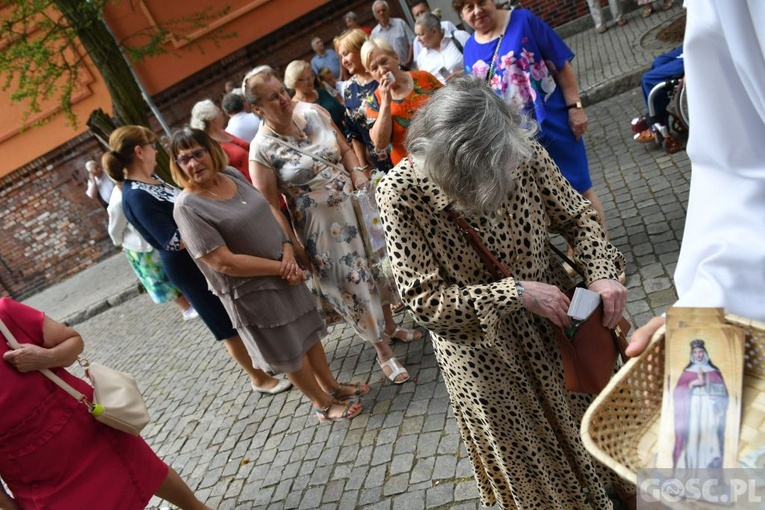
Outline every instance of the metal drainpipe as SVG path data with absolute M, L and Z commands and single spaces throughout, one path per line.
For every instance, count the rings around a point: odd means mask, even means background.
M 406 20 L 412 29 L 414 29 L 415 20 L 413 19 L 410 8 L 406 0 L 398 0 L 401 7 L 404 12 Z

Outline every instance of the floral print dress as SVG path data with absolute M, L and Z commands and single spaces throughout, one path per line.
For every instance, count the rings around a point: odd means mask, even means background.
M 321 158 L 340 166 L 340 151 L 335 132 L 331 126 L 329 117 L 306 103 L 298 103 L 292 118 L 304 134 L 300 137 L 284 137 L 262 128 L 251 145 L 250 159 L 273 169 L 277 176 L 279 191 L 285 196 L 295 229 L 314 266 L 314 288 L 318 287 L 324 300 L 354 328 L 359 336 L 370 342 L 379 342 L 384 325 L 380 296 L 366 252 L 351 197 L 353 190 L 351 178 L 347 172 L 323 163 Z M 293 149 L 289 145 L 316 156 L 312 158 Z
M 365 105 L 374 99 L 374 93 L 378 86 L 378 82 L 373 80 L 363 85 L 358 81 L 358 76 L 354 75 L 346 84 L 344 91 L 345 121 L 348 130 L 347 135 L 350 143 L 354 140 L 362 142 L 367 148 L 373 164 L 378 171 L 385 172 L 389 171 L 392 167 L 389 155 L 387 150 L 377 151 L 371 139 L 369 132 L 374 119 L 368 119 Z
M 484 43 L 477 42 L 473 34 L 465 45 L 463 54 L 466 74 L 471 73 L 489 82 L 493 90 L 510 104 L 515 105 L 540 125 L 537 139 L 546 149 L 563 174 L 576 190 L 583 193 L 592 187 L 587 157 L 583 140 L 576 140 L 568 124 L 569 114 L 564 97 L 554 78 L 555 74 L 574 58 L 574 54 L 561 38 L 543 21 L 526 9 L 514 9 L 510 14 L 510 19 L 504 35 L 500 38 Z

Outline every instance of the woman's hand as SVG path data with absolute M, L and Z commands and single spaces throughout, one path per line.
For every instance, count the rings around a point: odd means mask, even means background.
M 569 110 L 569 126 L 577 141 L 579 141 L 582 135 L 587 131 L 588 123 L 588 118 L 583 108 L 573 108 Z
M 659 328 L 665 325 L 666 321 L 665 317 L 654 317 L 645 325 L 635 330 L 630 339 L 629 344 L 625 351 L 628 357 L 633 357 L 640 355 L 646 348 L 650 340 Z
M 302 271 L 296 261 L 292 244 L 288 243 L 283 243 L 283 252 L 279 274 L 283 279 L 288 280 L 298 273 L 302 275 Z
M 378 89 L 380 93 L 380 108 L 389 108 L 392 98 L 392 94 L 391 90 L 395 82 L 390 79 L 390 76 L 387 72 L 381 79 L 378 86 Z
M 355 189 L 359 190 L 365 187 L 370 181 L 368 177 L 365 172 L 358 170 L 352 170 L 352 181 Z
M 3 355 L 3 359 L 15 367 L 20 372 L 25 373 L 30 372 L 51 366 L 51 357 L 48 349 L 36 345 L 24 343 L 20 348 L 7 352 Z
M 531 312 L 549 319 L 553 324 L 562 329 L 568 329 L 571 325 L 571 319 L 567 314 L 570 304 L 570 300 L 558 287 L 540 282 L 526 281 L 518 282 L 523 285 L 524 289 L 523 298 L 523 306 Z
M 296 260 L 302 269 L 306 269 L 312 271 L 312 265 L 309 257 L 304 247 L 299 244 L 293 245 L 294 255 Z
M 620 283 L 616 280 L 608 279 L 600 279 L 589 284 L 588 289 L 599 294 L 603 302 L 603 326 L 609 329 L 613 329 L 618 323 L 621 318 L 626 307 L 627 289 Z

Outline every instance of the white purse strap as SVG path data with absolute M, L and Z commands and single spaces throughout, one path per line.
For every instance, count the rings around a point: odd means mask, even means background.
M 38 369 L 41 373 L 52 381 L 79 402 L 86 404 L 90 408 L 90 404 L 87 400 L 86 396 L 74 388 L 58 376 L 48 369 Z M 4 322 L 0 318 L 0 331 L 5 337 L 10 348 L 13 350 L 20 348 L 21 346 L 14 336 L 7 327 Z
M 296 146 L 282 139 L 266 133 L 263 133 L 263 135 L 303 155 L 313 159 L 343 173 L 347 173 L 344 167 L 331 162 L 321 157 L 303 150 Z

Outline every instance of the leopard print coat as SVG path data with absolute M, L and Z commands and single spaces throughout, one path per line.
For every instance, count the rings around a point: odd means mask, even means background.
M 624 258 L 608 241 L 593 208 L 568 184 L 543 148 L 535 143 L 533 160 L 518 169 L 516 191 L 508 197 L 495 218 L 467 218 L 487 246 L 514 276 L 496 282 L 444 209 L 450 203 L 445 194 L 406 159 L 384 177 L 377 189 L 377 196 L 393 273 L 403 301 L 418 323 L 430 330 L 435 352 L 473 469 L 483 504 L 527 510 L 611 509 L 612 505 L 602 485 L 617 482 L 614 474 L 593 461 L 579 438 L 580 419 L 593 397 L 565 391 L 561 362 L 551 327 L 546 320 L 523 309 L 514 281 L 538 281 L 567 287 L 572 284 L 548 247 L 549 232 L 561 233 L 574 248 L 574 258 L 586 275 L 587 283 L 603 278 L 616 279 L 624 266 Z

